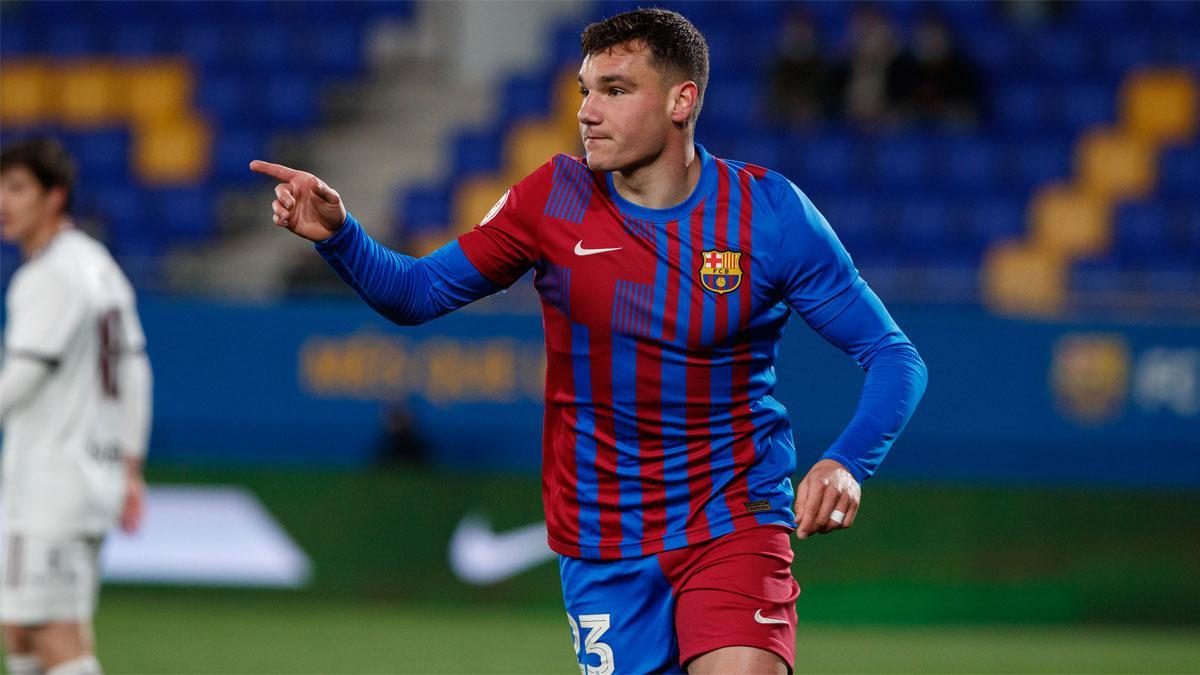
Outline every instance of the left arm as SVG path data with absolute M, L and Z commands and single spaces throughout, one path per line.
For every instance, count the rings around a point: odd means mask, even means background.
M 143 475 L 143 467 L 151 424 L 152 392 L 152 375 L 148 358 L 142 349 L 136 352 L 125 354 L 119 364 L 120 418 L 120 445 L 124 458 L 126 477 L 126 495 L 120 518 L 120 525 L 125 532 L 132 534 L 140 528 L 144 513 L 145 485 Z
M 927 373 L 919 354 L 863 279 L 826 220 L 799 189 L 787 182 L 774 203 L 782 234 L 775 250 L 775 282 L 786 300 L 818 334 L 855 359 L 867 374 L 856 413 L 840 436 L 798 485 L 795 511 L 798 523 L 797 536 L 802 538 L 814 532 L 823 533 L 852 525 L 861 499 L 861 482 L 873 475 L 912 414 L 925 389 Z

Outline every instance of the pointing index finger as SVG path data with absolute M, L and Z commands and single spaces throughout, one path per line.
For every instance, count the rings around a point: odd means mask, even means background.
M 255 160 L 250 163 L 249 167 L 251 171 L 274 178 L 281 181 L 289 182 L 300 172 L 285 166 L 259 160 Z

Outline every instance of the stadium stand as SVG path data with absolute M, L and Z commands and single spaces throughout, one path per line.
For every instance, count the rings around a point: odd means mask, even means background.
M 63 138 L 80 163 L 75 212 L 84 219 L 102 224 L 112 249 L 138 284 L 154 285 L 160 272 L 156 258 L 175 244 L 202 241 L 216 236 L 215 205 L 223 188 L 255 182 L 246 167 L 277 133 L 309 131 L 320 122 L 319 95 L 323 88 L 338 79 L 364 75 L 367 61 L 362 35 L 365 27 L 383 17 L 404 20 L 412 14 L 413 2 L 194 3 L 102 2 L 5 2 L 0 27 L 0 142 L 49 132 Z M 317 21 L 321 24 L 322 40 L 311 39 Z
M 743 35 L 775 36 L 785 13 L 800 8 L 817 24 L 830 57 L 839 51 L 856 6 L 846 3 L 657 3 L 686 13 L 709 37 L 714 68 L 697 138 L 716 153 L 777 168 L 806 190 L 831 221 L 872 281 L 893 297 L 974 302 L 984 296 L 996 307 L 1022 311 L 1058 311 L 1075 295 L 1133 288 L 1152 293 L 1200 294 L 1200 238 L 1197 234 L 1196 78 L 1200 59 L 1189 37 L 1200 27 L 1200 7 L 1194 3 L 1077 3 L 1049 23 L 1032 25 L 1007 18 L 994 4 L 889 2 L 878 6 L 906 34 L 932 6 L 945 17 L 985 83 L 983 120 L 973 125 L 903 123 L 865 131 L 836 118 L 806 130 L 784 129 L 764 113 L 773 38 L 746 40 Z M 453 144 L 454 168 L 442 183 L 401 190 L 397 200 L 402 227 L 418 234 L 425 249 L 475 222 L 520 172 L 512 172 L 512 156 L 498 153 L 527 131 L 529 117 L 572 128 L 577 99 L 570 70 L 578 60 L 578 24 L 559 26 L 549 38 L 548 60 L 535 72 L 510 78 L 494 121 L 487 130 L 462 130 Z M 634 7 L 636 2 L 596 2 L 593 15 L 608 15 Z M 999 269 L 1019 249 L 1022 264 Z M 561 141 L 557 151 L 575 152 L 570 142 Z M 561 99 L 545 99 L 551 89 L 565 93 Z

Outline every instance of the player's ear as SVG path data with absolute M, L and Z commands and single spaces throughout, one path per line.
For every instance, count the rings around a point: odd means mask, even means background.
M 697 101 L 698 93 L 698 87 L 694 81 L 688 80 L 675 85 L 671 88 L 672 102 L 671 118 L 673 123 L 680 126 L 686 125 L 691 117 Z
M 59 186 L 53 186 L 47 192 L 47 204 L 49 208 L 58 213 L 65 213 L 68 200 L 68 194 L 66 188 Z

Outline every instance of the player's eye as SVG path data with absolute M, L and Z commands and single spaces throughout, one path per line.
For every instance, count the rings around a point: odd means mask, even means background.
M 587 88 L 580 87 L 579 91 L 580 95 L 586 97 L 589 92 Z
M 617 88 L 613 88 L 609 90 L 609 94 L 613 96 L 618 96 L 622 94 L 627 93 L 623 89 Z

